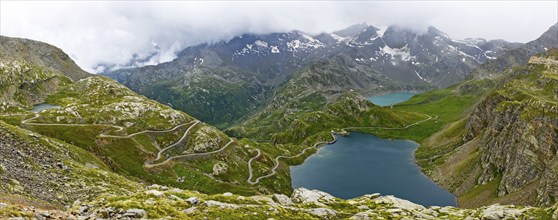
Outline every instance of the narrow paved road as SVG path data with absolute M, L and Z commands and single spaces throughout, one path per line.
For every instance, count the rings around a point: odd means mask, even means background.
M 169 149 L 175 147 L 183 142 L 187 137 L 191 129 L 200 123 L 200 120 L 195 120 L 194 123 L 190 122 L 181 124 L 169 129 L 163 130 L 146 130 L 126 135 L 108 135 L 104 133 L 100 133 L 97 137 L 112 138 L 118 138 L 120 139 L 131 138 L 137 135 L 147 133 L 164 133 L 174 131 L 186 125 L 191 124 L 181 137 L 181 138 L 172 144 L 164 148 L 159 150 L 155 159 L 146 161 L 144 164 L 147 168 L 163 165 L 175 159 L 182 158 L 192 158 L 210 155 L 213 154 L 218 153 L 226 149 L 230 144 L 234 143 L 234 140 L 231 138 L 229 142 L 219 149 L 211 152 L 199 153 L 194 153 L 190 154 L 180 155 L 173 156 L 160 163 L 153 164 L 153 162 L 158 160 L 162 158 L 163 153 Z M 21 121 L 22 124 L 41 126 L 75 126 L 105 126 L 115 128 L 117 132 L 125 129 L 124 127 L 115 125 L 107 124 L 67 124 L 47 123 L 43 123 L 29 122 L 37 118 L 41 115 L 35 112 L 34 117 Z M 30 115 L 28 114 L 11 114 L 7 115 L 0 115 L 1 116 L 15 116 Z
M 258 182 L 252 182 L 251 180 L 253 177 L 253 171 L 252 166 L 251 164 L 253 160 L 261 156 L 261 151 L 258 149 L 256 149 L 257 153 L 257 155 L 249 159 L 248 163 L 249 175 L 248 179 L 246 180 L 251 184 L 255 184 Z
M 250 180 L 253 178 L 253 171 L 252 164 L 253 160 L 260 156 L 261 156 L 261 151 L 258 149 L 256 149 L 259 153 L 248 161 L 249 175 L 247 182 L 252 185 L 258 184 L 261 179 L 267 178 L 272 176 L 276 174 L 276 170 L 279 165 L 279 159 L 284 158 L 288 159 L 297 157 L 302 155 L 309 149 L 318 148 L 322 145 L 332 144 L 337 141 L 336 132 L 331 130 L 331 134 L 334 139 L 333 141 L 319 142 L 315 144 L 311 147 L 306 148 L 300 153 L 296 155 L 292 156 L 283 156 L 283 155 L 276 157 L 274 161 L 274 165 L 271 170 L 269 174 L 259 177 L 254 181 Z M 403 127 L 399 127 L 395 128 L 391 127 L 349 127 L 341 129 L 343 130 L 366 129 L 373 129 L 394 130 L 399 130 L 406 129 L 410 127 L 414 126 L 432 119 L 437 119 L 439 116 L 432 117 L 425 114 L 428 118 Z
M 249 172 L 249 176 L 247 180 L 251 185 L 253 185 L 258 184 L 261 179 L 267 178 L 272 176 L 276 174 L 276 170 L 279 166 L 279 159 L 283 158 L 288 159 L 295 158 L 302 155 L 306 153 L 307 150 L 312 149 L 316 149 L 320 147 L 321 145 L 325 145 L 335 143 L 337 140 L 336 136 L 334 131 L 331 131 L 331 136 L 332 134 L 333 140 L 331 141 L 319 142 L 314 144 L 313 146 L 303 149 L 303 151 L 298 154 L 291 156 L 283 156 L 285 155 L 277 156 L 274 160 L 274 165 L 272 168 L 270 173 L 266 175 L 258 177 L 255 181 L 252 181 L 253 175 L 253 171 L 251 163 L 255 158 L 259 157 L 261 153 L 259 149 L 255 149 L 258 151 L 258 155 L 255 156 L 250 159 L 248 163 Z
M 78 124 L 72 123 L 68 124 L 48 123 L 44 123 L 28 122 L 35 119 L 39 117 L 39 114 L 35 112 L 34 117 L 21 121 L 22 124 L 32 125 L 41 126 L 69 126 L 74 127 L 93 126 L 105 126 L 114 128 L 118 129 L 115 131 L 121 131 L 125 129 L 125 128 L 120 126 L 108 124 Z
M 196 120 L 195 123 L 190 126 L 184 133 L 179 140 L 178 140 L 174 143 L 160 150 L 157 155 L 157 158 L 153 159 L 154 160 L 149 160 L 144 163 L 147 167 L 148 166 L 152 164 L 150 163 L 158 160 L 162 157 L 162 153 L 167 150 L 171 148 L 176 146 L 186 139 L 187 135 L 191 129 L 195 126 L 201 122 Z
M 437 119 L 438 117 L 439 116 L 435 116 L 434 118 L 428 115 L 425 115 L 428 117 L 425 119 L 411 124 L 401 127 L 352 127 L 342 128 L 345 130 L 365 129 L 373 129 L 392 130 L 401 130 L 406 129 L 410 127 L 415 126 L 419 124 L 433 119 Z
M 175 159 L 182 158 L 194 158 L 194 159 L 198 157 L 209 156 L 209 155 L 218 153 L 226 149 L 230 144 L 234 143 L 234 141 L 231 137 L 230 140 L 230 141 L 221 148 L 217 150 L 209 152 L 199 153 L 194 153 L 182 155 L 179 155 L 173 156 L 164 161 L 160 163 L 154 164 L 152 164 L 150 163 L 157 160 L 152 160 L 145 163 L 144 166 L 148 168 L 154 167 L 166 164 L 171 161 Z
M 118 138 L 122 139 L 126 138 L 130 138 L 137 135 L 141 134 L 150 133 L 165 133 L 174 131 L 182 127 L 191 123 L 191 122 L 187 123 L 180 124 L 170 129 L 162 130 L 146 130 L 138 132 L 123 136 L 115 135 L 107 135 L 103 133 L 99 134 L 99 137 L 114 138 Z

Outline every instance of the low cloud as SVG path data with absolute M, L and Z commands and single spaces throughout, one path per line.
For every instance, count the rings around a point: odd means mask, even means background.
M 60 47 L 72 57 L 84 69 L 91 72 L 96 72 L 102 69 L 98 64 L 104 64 L 117 68 L 123 65 L 149 65 L 169 61 L 175 58 L 177 52 L 190 45 L 206 42 L 215 42 L 228 39 L 243 33 L 263 33 L 288 31 L 296 29 L 312 33 L 328 32 L 341 29 L 352 24 L 364 22 L 372 25 L 383 26 L 395 24 L 421 31 L 431 24 L 455 38 L 480 37 L 491 39 L 504 39 L 509 41 L 524 42 L 534 39 L 558 20 L 556 13 L 558 2 L 554 1 L 542 2 L 418 2 L 406 1 L 384 2 L 317 2 L 313 1 L 299 2 L 250 2 L 213 2 L 127 2 L 69 1 L 55 2 L 1 1 L 0 6 L 0 35 L 29 38 L 46 42 Z

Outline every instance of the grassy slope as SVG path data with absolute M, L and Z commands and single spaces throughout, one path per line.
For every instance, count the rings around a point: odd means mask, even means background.
M 549 106 L 556 106 L 555 84 L 549 83 L 557 80 L 556 74 L 549 73 L 549 71 L 556 71 L 540 65 L 523 68 L 516 68 L 508 70 L 501 78 L 467 81 L 449 88 L 422 93 L 401 104 L 396 105 L 394 109 L 402 111 L 415 112 L 438 116 L 438 120 L 432 120 L 406 130 L 368 130 L 382 137 L 410 139 L 416 141 L 421 144 L 415 155 L 418 164 L 423 168 L 423 172 L 432 177 L 451 191 L 457 191 L 459 196 L 459 204 L 469 207 L 477 207 L 482 204 L 487 205 L 495 202 L 508 200 L 514 195 L 509 195 L 499 198 L 495 194 L 500 181 L 493 181 L 486 185 L 475 187 L 470 190 L 464 188 L 476 186 L 476 177 L 480 172 L 477 168 L 480 163 L 480 153 L 477 148 L 477 143 L 471 143 L 464 145 L 463 139 L 465 127 L 469 114 L 479 101 L 493 94 L 501 95 L 512 101 L 505 101 L 500 104 L 500 111 L 511 105 L 523 105 L 527 102 L 531 102 L 522 114 L 523 119 L 536 117 L 541 114 L 550 114 L 545 109 Z M 442 175 L 447 178 L 452 179 L 448 182 L 441 180 L 438 175 Z M 498 89 L 494 90 L 496 84 L 506 83 Z M 511 77 L 511 72 L 524 72 Z M 539 85 L 545 85 L 541 89 Z
M 243 148 L 234 143 L 226 150 L 220 154 L 200 159 L 194 162 L 179 160 L 175 160 L 166 165 L 149 169 L 144 168 L 144 161 L 155 158 L 158 151 L 154 143 L 163 148 L 176 141 L 181 137 L 187 126 L 174 132 L 159 134 L 149 133 L 123 139 L 97 137 L 101 133 L 117 135 L 122 135 L 149 129 L 157 130 L 170 128 L 182 123 L 192 122 L 194 119 L 183 113 L 138 95 L 121 85 L 105 77 L 93 76 L 73 83 L 69 82 L 58 92 L 50 95 L 45 99 L 48 103 L 63 106 L 59 109 L 50 109 L 42 111 L 39 118 L 32 120 L 37 123 L 72 124 L 80 124 L 86 126 L 60 126 L 52 125 L 48 126 L 21 124 L 21 120 L 33 116 L 1 116 L 2 120 L 75 145 L 92 153 L 102 160 L 113 170 L 135 180 L 151 183 L 156 183 L 207 192 L 222 192 L 229 191 L 241 194 L 255 194 L 257 189 L 246 182 L 248 176 L 247 167 L 247 161 L 251 155 Z M 170 149 L 168 157 L 183 151 L 192 152 L 195 146 L 209 140 L 219 137 L 218 145 L 215 150 L 225 145 L 230 140 L 227 136 L 213 127 L 202 123 L 194 128 L 187 139 L 185 144 L 174 151 Z M 215 176 L 211 175 L 213 166 L 216 162 L 224 162 L 229 164 L 227 173 Z M 126 127 L 125 131 L 118 131 L 114 128 L 103 124 L 116 125 Z M 14 77 L 3 75 L 8 83 L 12 83 Z M 29 73 L 34 73 L 38 69 L 30 68 Z M 270 186 L 271 191 L 276 192 L 280 190 Z M 21 72 L 8 71 L 19 76 Z M 291 191 L 282 186 L 284 192 Z M 20 109 L 24 113 L 29 113 L 24 109 Z
M 47 178 L 44 185 L 40 186 L 51 187 L 49 193 L 66 193 L 54 200 L 44 201 L 39 200 L 30 191 L 23 193 L 15 191 L 5 191 L 4 185 L 0 187 L 0 192 L 3 191 L 2 195 L 0 199 L 15 202 L 22 204 L 44 206 L 47 204 L 58 206 L 62 203 L 66 203 L 69 196 L 72 199 L 93 199 L 98 195 L 106 193 L 111 194 L 126 194 L 126 192 L 133 192 L 139 189 L 140 185 L 112 172 L 108 166 L 101 160 L 89 152 L 77 146 L 60 141 L 51 137 L 41 136 L 24 129 L 0 121 L 0 133 L 7 134 L 10 140 L 15 140 L 19 149 L 24 152 L 34 152 L 38 154 L 28 154 L 24 156 L 31 159 L 51 154 L 59 161 L 60 161 L 70 168 L 63 173 L 68 179 L 64 179 L 64 184 L 51 185 L 47 185 L 51 179 Z M 43 170 L 39 170 L 31 176 L 26 176 L 26 178 L 33 179 L 42 174 Z M 35 162 L 24 159 L 25 163 L 31 163 L 31 166 L 36 166 Z M 55 190 L 58 185 L 64 187 L 59 192 Z M 13 174 L 10 176 L 25 175 L 27 174 Z M 50 172 L 56 173 L 60 171 L 52 170 Z M 48 152 L 44 154 L 38 153 L 43 151 Z M 71 192 L 65 192 L 69 190 L 74 190 Z M 12 142 L 5 142 L 6 145 Z M 79 190 L 74 187 L 79 186 Z

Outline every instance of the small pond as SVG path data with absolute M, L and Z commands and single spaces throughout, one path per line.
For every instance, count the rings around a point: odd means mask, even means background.
M 388 106 L 403 102 L 409 99 L 418 93 L 412 92 L 392 92 L 394 93 L 389 93 L 381 95 L 369 97 L 367 99 L 371 102 L 379 106 Z
M 41 104 L 35 105 L 34 105 L 32 110 L 30 111 L 33 112 L 37 113 L 39 112 L 46 109 L 56 108 L 60 108 L 60 106 L 52 105 L 44 103 Z

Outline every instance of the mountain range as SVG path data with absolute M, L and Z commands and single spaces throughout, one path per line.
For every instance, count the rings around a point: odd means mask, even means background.
M 336 32 L 311 35 L 299 31 L 258 35 L 246 34 L 224 42 L 192 46 L 179 53 L 177 59 L 166 63 L 105 73 L 108 77 L 86 73 L 58 48 L 38 41 L 0 36 L 0 217 L 59 218 L 161 218 L 192 219 L 207 218 L 368 219 L 434 219 L 515 219 L 520 218 L 547 219 L 558 218 L 558 168 L 558 113 L 556 108 L 558 97 L 558 22 L 536 40 L 523 44 L 478 39 L 454 40 L 432 26 L 422 33 L 395 26 L 379 28 L 360 23 Z M 421 145 L 414 155 L 424 174 L 457 196 L 458 207 L 426 207 L 393 197 L 373 194 L 344 201 L 318 190 L 292 189 L 289 166 L 299 164 L 323 145 L 334 142 L 337 135 L 345 135 L 351 132 L 372 133 L 381 137 L 413 140 Z M 388 107 L 379 107 L 364 99 L 367 95 L 400 90 L 422 91 L 406 102 Z M 41 111 L 36 104 L 48 104 Z
M 222 128 L 228 127 L 246 115 L 252 113 L 273 96 L 274 91 L 292 78 L 298 73 L 315 65 L 327 64 L 341 75 L 354 75 L 338 89 L 343 91 L 358 90 L 362 93 L 370 93 L 386 90 L 424 90 L 452 85 L 466 78 L 468 73 L 475 67 L 521 45 L 500 40 L 489 41 L 482 39 L 455 40 L 434 27 L 430 27 L 423 33 L 396 26 L 378 28 L 364 24 L 357 24 L 336 32 L 311 35 L 298 31 L 257 35 L 245 34 L 227 41 L 211 44 L 203 44 L 189 47 L 177 54 L 178 58 L 170 62 L 152 66 L 119 70 L 105 74 L 139 93 L 164 103 L 169 103 L 181 110 L 188 112 L 194 116 Z M 318 71 L 328 71 L 324 67 Z

